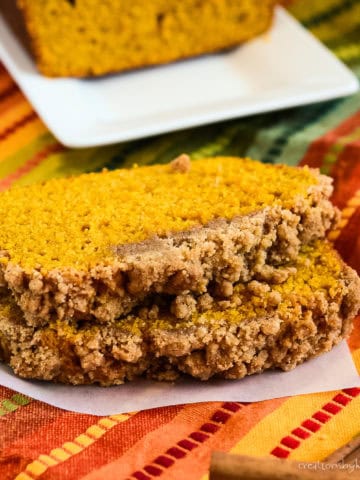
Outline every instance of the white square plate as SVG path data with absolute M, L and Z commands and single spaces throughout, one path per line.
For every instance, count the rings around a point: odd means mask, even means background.
M 49 79 L 39 74 L 31 58 L 21 45 L 4 20 L 0 17 L 0 55 L 1 59 L 47 126 L 63 144 L 73 147 L 85 147 L 113 143 L 227 119 L 320 101 L 353 93 L 358 89 L 358 82 L 353 73 L 334 57 L 327 49 L 282 9 L 278 7 L 272 30 L 234 50 L 167 65 L 95 79 Z

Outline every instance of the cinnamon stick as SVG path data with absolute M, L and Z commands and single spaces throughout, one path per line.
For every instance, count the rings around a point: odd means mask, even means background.
M 338 464 L 327 464 L 320 462 L 315 463 L 305 462 L 297 462 L 272 458 L 258 458 L 241 455 L 232 455 L 220 452 L 214 452 L 211 459 L 210 476 L 210 480 L 311 480 L 315 479 L 338 480 L 345 480 L 360 479 L 360 470 L 354 466 Z
M 358 460 L 360 465 L 360 433 L 342 447 L 338 449 L 328 456 L 323 461 L 327 463 L 337 463 L 343 461 L 347 463 L 351 463 L 353 461 Z

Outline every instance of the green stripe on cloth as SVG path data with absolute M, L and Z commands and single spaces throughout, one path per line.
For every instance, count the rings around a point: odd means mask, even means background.
M 14 412 L 20 408 L 20 407 L 28 405 L 32 400 L 29 398 L 21 394 L 17 393 L 16 393 L 9 399 L 5 399 L 0 402 L 0 417 L 8 414 Z
M 322 23 L 326 23 L 333 20 L 334 18 L 350 9 L 355 5 L 358 5 L 359 0 L 347 0 L 343 1 L 329 9 L 319 14 L 314 16 L 303 22 L 303 24 L 306 28 L 310 29 L 318 26 Z
M 295 112 L 295 115 L 287 119 L 286 123 L 282 122 L 283 131 L 279 133 L 279 135 L 275 137 L 270 148 L 259 158 L 265 163 L 278 163 L 275 161 L 279 158 L 287 144 L 289 144 L 293 136 L 310 126 L 311 124 L 319 122 L 328 112 L 335 108 L 338 102 L 328 102 L 302 108 Z
M 34 156 L 35 154 L 46 146 L 55 141 L 53 136 L 48 132 L 47 132 L 26 145 L 26 146 L 15 152 L 16 153 L 5 158 L 0 164 L 0 178 L 3 178 L 14 172 L 17 169 L 23 164 L 25 159 L 28 159 Z
M 360 101 L 360 93 L 350 97 L 342 99 L 289 110 L 279 113 L 278 115 L 270 114 L 268 120 L 263 128 L 258 131 L 253 143 L 247 151 L 243 152 L 244 155 L 257 159 L 263 159 L 270 153 L 272 163 L 285 163 L 291 165 L 296 165 L 301 159 L 305 153 L 310 143 L 340 123 L 348 117 L 352 115 L 359 109 Z M 309 112 L 309 116 L 308 123 L 302 123 L 301 120 L 305 120 L 302 111 Z
M 338 47 L 345 47 L 350 44 L 355 44 L 360 46 L 360 16 L 357 23 L 353 25 L 353 29 L 328 42 L 327 43 L 327 47 L 331 49 L 335 54 Z
M 312 19 L 313 17 L 322 15 L 329 10 L 337 7 L 342 4 L 343 0 L 303 0 L 285 0 L 285 4 L 290 11 L 297 19 L 303 23 Z

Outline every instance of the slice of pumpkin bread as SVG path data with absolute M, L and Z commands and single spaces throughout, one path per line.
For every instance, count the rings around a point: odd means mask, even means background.
M 193 295 L 211 293 L 222 300 L 232 295 L 234 283 L 255 279 L 278 283 L 284 281 L 290 272 L 286 262 L 296 259 L 300 246 L 324 237 L 337 219 L 337 211 L 328 199 L 332 191 L 331 179 L 307 168 L 267 165 L 247 159 L 229 158 L 211 158 L 190 162 L 189 157 L 183 154 L 170 164 L 86 174 L 68 179 L 54 179 L 39 185 L 12 188 L 0 194 L 0 285 L 11 290 L 29 325 L 41 325 L 55 318 L 94 319 L 106 323 L 128 313 L 150 295 L 158 294 L 178 296 L 174 298 L 172 312 L 179 318 L 187 317 L 194 303 Z
M 101 324 L 87 321 L 55 320 L 42 327 L 33 327 L 26 325 L 21 311 L 7 291 L 0 299 L 0 357 L 21 377 L 76 384 L 97 383 L 105 386 L 122 383 L 141 375 L 156 379 L 172 380 L 181 372 L 203 380 L 215 376 L 234 379 L 273 368 L 289 370 L 307 359 L 328 351 L 350 333 L 353 318 L 360 307 L 360 280 L 355 272 L 344 263 L 328 243 L 319 241 L 316 246 L 304 246 L 293 266 L 294 271 L 283 284 L 270 285 L 265 281 L 253 281 L 235 284 L 232 295 L 225 301 L 214 301 L 209 309 L 204 308 L 203 297 L 198 297 L 196 309 L 188 320 L 178 320 L 169 310 L 169 305 L 160 298 L 156 306 L 139 308 L 132 314 L 110 324 Z

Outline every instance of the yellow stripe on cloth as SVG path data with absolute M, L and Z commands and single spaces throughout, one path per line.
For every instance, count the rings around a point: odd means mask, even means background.
M 333 49 L 333 51 L 337 57 L 338 57 L 345 62 L 349 62 L 358 58 L 360 58 L 360 47 L 359 43 L 355 43 L 343 45 Z
M 66 442 L 60 447 L 53 449 L 48 455 L 44 454 L 40 454 L 37 459 L 28 464 L 25 469 L 15 477 L 15 480 L 33 480 L 37 478 L 50 468 L 64 462 L 75 455 L 81 452 L 101 438 L 109 431 L 117 425 L 128 420 L 130 418 L 138 412 L 130 412 L 132 413 L 124 414 L 112 415 L 108 417 L 100 419 L 97 423 L 87 428 L 86 431 L 78 436 L 72 442 Z
M 360 348 L 353 351 L 351 352 L 353 361 L 356 367 L 359 374 L 360 376 Z
M 273 448 L 276 447 L 283 437 L 287 435 L 315 412 L 319 410 L 322 406 L 333 398 L 335 392 L 326 392 L 312 395 L 303 395 L 295 397 L 289 399 L 275 411 L 264 418 L 250 431 L 231 449 L 230 453 L 254 456 L 262 456 L 269 455 Z
M 355 436 L 360 433 L 359 419 L 360 415 L 360 396 L 354 399 L 338 413 L 332 417 L 327 423 L 323 424 L 321 429 L 302 442 L 298 448 L 293 450 L 289 458 L 302 461 L 311 461 L 322 460 L 339 448 L 346 444 Z
M 281 444 L 282 439 L 291 435 L 293 436 L 292 431 L 300 427 L 303 422 L 310 419 L 317 423 L 320 427 L 317 437 L 318 441 L 327 436 L 324 432 L 324 424 L 311 417 L 322 409 L 323 406 L 333 401 L 336 392 L 327 392 L 310 395 L 302 395 L 291 398 L 284 403 L 276 410 L 267 416 L 254 426 L 229 452 L 233 454 L 248 455 L 255 457 L 262 457 L 270 455 L 273 449 L 279 445 L 290 452 L 292 458 L 298 460 L 297 451 L 302 449 L 309 439 L 297 439 L 301 445 L 297 450 L 292 450 Z M 309 460 L 304 453 L 304 460 L 311 461 L 324 459 L 323 452 L 318 450 L 312 456 Z M 342 392 L 342 394 L 350 399 L 351 403 L 354 403 L 354 399 Z M 200 480 L 208 480 L 208 474 L 202 476 Z M 305 428 L 309 434 L 309 438 L 315 434 Z M 341 414 L 336 414 L 330 421 L 334 423 L 333 418 Z M 316 442 L 312 442 L 313 449 Z M 336 435 L 337 430 L 335 427 L 334 431 Z M 344 408 L 349 409 L 349 405 Z M 345 436 L 341 436 L 342 441 Z M 342 422 L 346 425 L 346 421 Z
M 30 114 L 33 110 L 32 106 L 24 99 L 17 103 L 11 108 L 1 114 L 0 119 L 0 136 L 8 135 L 15 129 L 19 122 L 21 122 L 24 117 Z
M 48 131 L 46 127 L 39 118 L 35 118 L 34 120 L 27 123 L 20 128 L 16 129 L 12 134 L 7 136 L 7 138 L 1 141 L 0 156 L 0 163 L 6 161 L 10 157 L 20 151 L 23 147 L 27 147 L 31 142 L 35 140 Z M 9 161 L 8 169 L 11 169 L 11 162 Z

